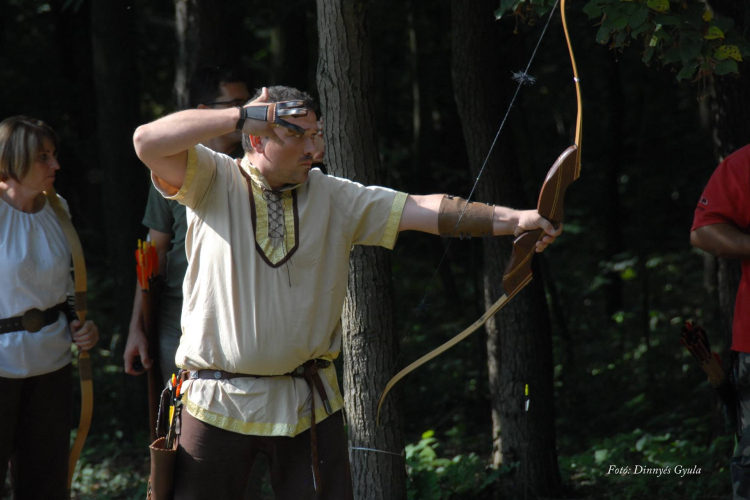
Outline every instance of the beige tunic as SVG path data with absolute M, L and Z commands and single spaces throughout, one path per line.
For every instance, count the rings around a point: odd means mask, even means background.
M 188 227 L 185 246 L 189 263 L 183 287 L 182 336 L 176 356 L 177 365 L 186 369 L 218 369 L 237 373 L 276 375 L 287 373 L 311 358 L 335 359 L 341 349 L 342 331 L 340 319 L 346 292 L 351 245 L 379 245 L 392 249 L 395 243 L 406 194 L 380 187 L 369 187 L 312 170 L 306 183 L 283 190 L 280 196 L 268 196 L 266 179 L 245 160 L 243 167 L 252 177 L 252 198 L 248 192 L 248 184 L 233 159 L 199 145 L 189 151 L 185 182 L 178 192 L 154 176 L 154 183 L 162 194 L 187 206 Z M 284 376 L 267 378 L 241 378 L 225 381 L 197 380 L 190 383 L 186 393 L 186 407 L 190 414 L 207 423 L 242 434 L 295 436 L 310 427 L 309 389 L 304 380 Z M 334 412 L 344 406 L 333 364 L 321 376 Z M 316 421 L 327 417 L 317 397 Z

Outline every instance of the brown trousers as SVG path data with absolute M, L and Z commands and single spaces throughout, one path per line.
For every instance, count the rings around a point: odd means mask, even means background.
M 318 495 L 313 488 L 310 430 L 292 438 L 281 436 L 257 436 L 245 435 L 221 429 L 198 420 L 183 409 L 181 433 L 176 463 L 174 500 L 232 500 L 241 499 L 246 489 L 252 466 L 259 452 L 266 457 L 276 500 L 353 500 L 346 435 L 343 428 L 342 412 L 337 412 L 317 424 L 318 457 L 322 479 L 322 492 Z
M 40 376 L 18 379 L 0 378 L 0 497 L 2 497 L 7 469 L 9 464 L 13 498 L 19 500 L 68 500 L 67 481 L 72 403 L 71 364 L 60 369 Z

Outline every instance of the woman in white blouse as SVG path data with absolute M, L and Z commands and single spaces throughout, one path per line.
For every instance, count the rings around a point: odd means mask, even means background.
M 15 116 L 0 122 L 0 497 L 9 465 L 14 499 L 67 499 L 67 470 L 70 440 L 72 396 L 70 337 L 80 349 L 89 350 L 98 342 L 97 327 L 90 320 L 81 325 L 76 319 L 69 324 L 65 312 L 66 295 L 73 290 L 71 275 L 71 255 L 65 235 L 43 192 L 52 188 L 56 173 L 60 168 L 56 158 L 58 141 L 55 132 L 45 122 L 22 116 Z M 45 320 L 36 327 L 20 318 L 33 308 L 41 312 Z

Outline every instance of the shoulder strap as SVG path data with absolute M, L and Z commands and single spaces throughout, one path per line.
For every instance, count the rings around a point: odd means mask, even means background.
M 85 262 L 81 243 L 69 217 L 62 205 L 54 189 L 50 189 L 45 194 L 64 232 L 70 248 L 74 267 L 75 303 L 76 314 L 81 324 L 85 321 L 87 310 L 87 282 Z M 91 359 L 87 351 L 79 351 L 78 366 L 80 379 L 82 400 L 79 427 L 71 452 L 69 460 L 68 483 L 68 493 L 71 489 L 73 475 L 90 427 L 93 410 L 93 389 Z

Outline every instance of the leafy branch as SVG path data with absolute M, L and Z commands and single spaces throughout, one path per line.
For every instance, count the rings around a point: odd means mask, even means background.
M 678 81 L 684 79 L 701 80 L 712 75 L 725 75 L 739 72 L 738 62 L 750 54 L 750 43 L 736 30 L 733 19 L 716 17 L 702 0 L 590 0 L 583 9 L 590 19 L 597 19 L 599 28 L 596 35 L 597 42 L 608 45 L 612 49 L 621 51 L 635 42 L 643 48 L 642 61 L 648 65 L 655 61 L 676 71 Z M 501 0 L 499 9 L 495 11 L 496 20 L 507 14 L 519 16 L 523 20 L 544 15 L 554 6 L 554 0 Z

